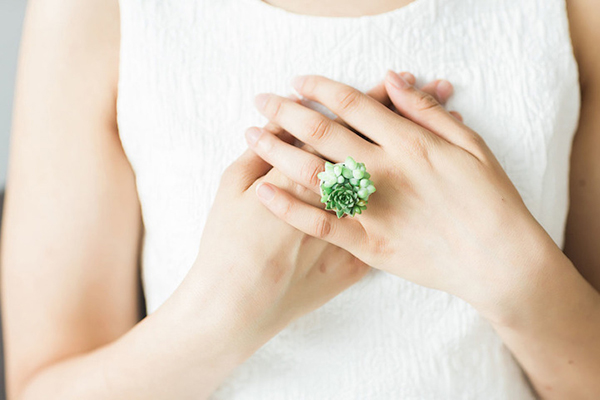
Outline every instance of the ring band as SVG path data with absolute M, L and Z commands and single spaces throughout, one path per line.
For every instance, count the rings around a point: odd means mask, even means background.
M 377 190 L 370 179 L 370 175 L 366 170 L 364 163 L 357 162 L 349 155 L 343 163 L 333 164 L 327 161 L 325 163 L 325 171 L 319 173 L 320 184 L 321 202 L 326 204 L 325 210 L 334 210 L 339 219 L 345 214 L 352 216 L 359 214 L 366 210 L 369 196 Z

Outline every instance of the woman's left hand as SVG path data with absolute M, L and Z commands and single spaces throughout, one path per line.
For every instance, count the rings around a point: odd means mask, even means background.
M 398 113 L 352 87 L 317 75 L 298 77 L 293 85 L 300 94 L 325 106 L 372 142 L 366 140 L 340 124 L 292 100 L 272 94 L 262 94 L 256 97 L 257 108 L 268 119 L 317 151 L 319 155 L 308 152 L 283 141 L 265 129 L 255 142 L 248 138 L 251 148 L 266 161 L 297 183 L 311 190 L 320 197 L 318 173 L 324 170 L 325 158 L 333 163 L 342 162 L 349 156 L 364 164 L 378 190 L 369 197 L 368 209 L 360 215 L 338 219 L 335 214 L 303 202 L 284 190 L 274 187 L 274 196 L 262 201 L 274 214 L 299 230 L 343 248 L 370 266 L 396 275 L 421 285 L 445 291 L 468 301 L 486 317 L 497 322 L 507 318 L 519 305 L 519 299 L 539 276 L 545 263 L 561 251 L 527 209 L 518 192 L 482 138 L 443 108 L 432 96 L 416 88 L 394 72 L 388 71 L 384 85 Z

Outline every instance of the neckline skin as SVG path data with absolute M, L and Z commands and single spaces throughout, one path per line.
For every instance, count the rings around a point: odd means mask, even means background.
M 385 12 L 371 15 L 353 16 L 327 16 L 308 14 L 302 14 L 295 12 L 289 11 L 280 7 L 275 6 L 268 3 L 263 0 L 240 0 L 246 3 L 261 9 L 266 12 L 270 12 L 277 16 L 298 19 L 309 19 L 326 22 L 347 22 L 372 20 L 373 21 L 410 12 L 422 7 L 426 4 L 436 0 L 415 0 L 404 6 Z

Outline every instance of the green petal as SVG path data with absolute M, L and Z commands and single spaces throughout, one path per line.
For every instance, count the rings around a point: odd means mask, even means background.
M 349 179 L 353 178 L 353 173 L 351 169 L 347 167 L 343 167 L 342 174 L 345 178 Z
M 333 171 L 333 169 L 334 165 L 328 161 L 326 161 L 325 164 L 325 170 L 328 171 Z
M 354 178 L 359 180 L 363 178 L 364 174 L 364 171 L 359 169 L 355 169 L 353 172 L 353 176 Z
M 348 156 L 345 161 L 344 163 L 348 168 L 352 170 L 356 168 L 357 164 L 357 162 L 350 156 Z
M 344 213 L 345 212 L 341 210 L 337 210 L 339 211 L 336 211 L 336 216 L 337 214 L 338 219 L 342 217 Z

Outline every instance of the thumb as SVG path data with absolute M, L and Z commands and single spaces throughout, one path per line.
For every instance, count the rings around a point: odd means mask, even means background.
M 249 147 L 233 162 L 234 163 L 230 166 L 232 174 L 236 176 L 235 180 L 242 188 L 244 190 L 251 186 L 257 179 L 265 175 L 272 167 L 272 166 L 265 161 Z M 249 127 L 245 133 L 247 140 L 252 140 L 252 138 L 256 138 L 262 134 L 262 130 L 257 127 Z

